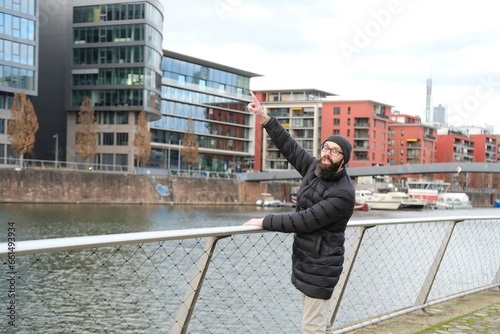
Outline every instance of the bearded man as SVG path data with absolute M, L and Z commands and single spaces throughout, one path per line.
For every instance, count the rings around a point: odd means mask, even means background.
M 343 269 L 345 232 L 346 226 L 354 211 L 355 191 L 345 166 L 349 161 L 353 145 L 345 137 L 337 135 L 328 136 L 322 143 L 320 160 L 316 158 L 299 145 L 281 125 L 276 118 L 266 114 L 256 96 L 251 92 L 253 102 L 248 105 L 248 110 L 256 115 L 279 150 L 303 177 L 297 196 L 296 212 L 291 213 L 271 214 L 259 219 L 251 219 L 242 225 L 249 226 L 260 226 L 267 230 L 289 233 L 294 233 L 291 282 L 300 292 L 303 304 L 302 333 L 334 333 L 330 321 L 333 311 L 330 307 L 330 299 Z

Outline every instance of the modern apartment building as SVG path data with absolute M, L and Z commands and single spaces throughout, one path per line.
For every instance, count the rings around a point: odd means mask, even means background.
M 475 150 L 474 139 L 469 137 L 467 131 L 449 128 L 440 128 L 438 132 L 436 143 L 436 163 L 451 162 L 474 162 Z
M 497 139 L 495 136 L 487 134 L 475 134 L 470 137 L 474 139 L 474 162 L 497 163 L 497 150 L 498 146 Z
M 349 164 L 350 167 L 386 166 L 387 164 L 389 117 L 391 113 L 392 106 L 390 105 L 370 100 L 348 100 L 344 101 L 327 102 L 323 104 L 323 113 L 321 129 L 321 137 L 325 138 L 329 135 L 334 134 L 338 134 L 348 138 L 353 146 L 353 150 Z
M 292 137 L 296 139 L 298 143 L 313 155 L 319 157 L 321 138 L 328 136 L 323 134 L 322 127 L 324 123 L 322 119 L 322 109 L 328 96 L 334 96 L 335 94 L 323 91 L 312 89 L 296 89 L 292 90 L 274 90 L 260 91 L 254 92 L 268 114 L 276 117 L 281 124 L 289 131 Z M 260 125 L 256 123 L 255 132 L 255 161 L 254 170 L 265 171 L 280 171 L 293 170 L 293 168 L 281 154 Z M 260 121 L 256 119 L 257 123 Z
M 152 135 L 152 154 L 146 166 L 165 169 L 188 169 L 185 161 L 181 154 L 183 136 L 187 129 L 188 121 L 192 123 L 199 144 L 197 164 L 193 168 L 205 171 L 238 172 L 252 168 L 254 152 L 254 115 L 248 112 L 246 107 L 251 100 L 249 92 L 250 78 L 260 75 L 238 69 L 169 51 L 164 51 L 161 67 L 162 72 L 161 105 L 161 118 L 150 123 Z
M 40 1 L 40 84 L 39 97 L 33 100 L 36 111 L 39 116 L 40 129 L 35 148 L 37 158 L 53 160 L 56 153 L 52 149 L 56 135 L 62 148 L 58 159 L 77 162 L 83 161 L 76 152 L 76 134 L 77 114 L 83 99 L 88 96 L 93 103 L 97 124 L 97 153 L 92 159 L 93 168 L 117 170 L 126 170 L 134 166 L 134 152 L 133 141 L 137 116 L 144 109 L 149 121 L 160 119 L 162 42 L 163 8 L 159 0 L 130 1 L 120 0 L 87 0 L 67 1 Z
M 427 164 L 436 162 L 435 149 L 436 151 L 437 128 L 430 124 L 421 124 L 420 117 L 402 114 L 391 114 L 390 119 L 388 138 L 388 150 L 387 154 L 388 160 L 388 165 L 413 164 Z
M 14 93 L 23 92 L 31 99 L 38 94 L 38 50 L 39 46 L 38 37 L 39 26 L 38 17 L 38 7 L 39 1 L 31 0 L 0 0 L 0 164 L 15 163 L 13 159 L 17 157 L 12 151 L 7 134 L 7 124 L 10 117 Z

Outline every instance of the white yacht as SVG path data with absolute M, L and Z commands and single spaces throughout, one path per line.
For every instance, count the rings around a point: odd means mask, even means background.
M 398 210 L 403 200 L 400 196 L 392 196 L 391 193 L 374 193 L 369 190 L 357 190 L 356 193 L 356 199 L 364 200 L 364 203 L 367 203 L 370 209 L 381 210 Z

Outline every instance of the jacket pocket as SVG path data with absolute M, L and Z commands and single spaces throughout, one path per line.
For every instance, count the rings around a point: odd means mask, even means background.
M 323 238 L 323 236 L 321 233 L 316 239 L 315 243 L 314 252 L 314 256 L 315 258 L 319 258 L 321 253 L 321 246 Z

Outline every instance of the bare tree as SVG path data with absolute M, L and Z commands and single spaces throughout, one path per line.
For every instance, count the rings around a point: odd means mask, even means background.
M 8 139 L 12 146 L 12 151 L 20 156 L 19 163 L 22 167 L 24 155 L 31 152 L 35 143 L 35 135 L 39 127 L 37 117 L 35 113 L 34 108 L 30 100 L 25 95 L 24 90 L 20 93 L 15 93 L 11 110 L 11 119 L 9 120 L 7 129 Z
M 188 118 L 186 131 L 183 136 L 182 143 L 183 143 L 183 147 L 181 151 L 181 155 L 185 158 L 187 166 L 191 166 L 196 163 L 198 156 L 198 152 L 199 144 L 197 140 L 197 136 L 194 131 L 194 122 L 192 118 Z
M 86 96 L 83 100 L 78 113 L 78 119 L 76 129 L 76 138 L 77 136 L 76 148 L 77 154 L 84 160 L 89 159 L 96 155 L 97 147 L 97 124 L 95 119 L 94 110 L 91 99 Z
M 149 160 L 151 153 L 151 134 L 148 128 L 148 123 L 146 118 L 146 114 L 144 110 L 139 113 L 138 120 L 136 126 L 136 130 L 133 142 L 133 145 L 137 148 L 137 152 L 134 156 L 140 164 L 144 164 Z

